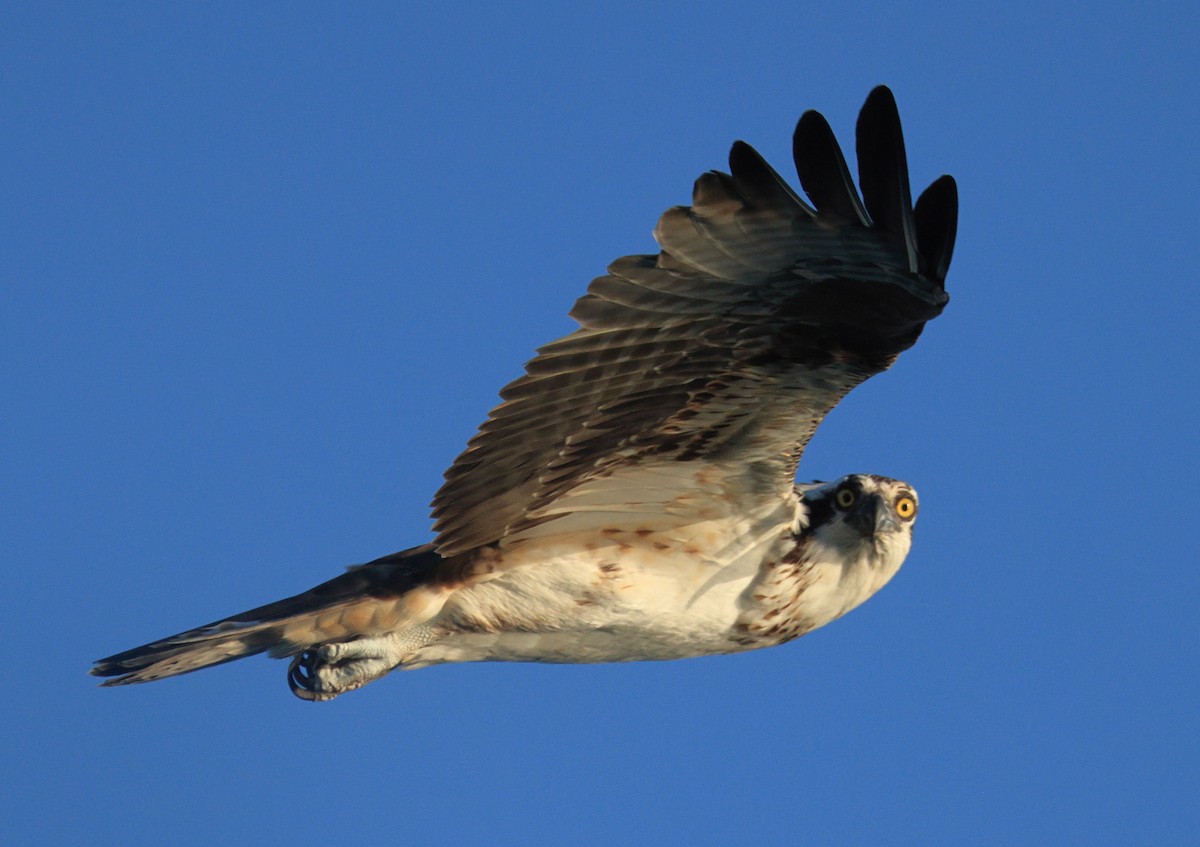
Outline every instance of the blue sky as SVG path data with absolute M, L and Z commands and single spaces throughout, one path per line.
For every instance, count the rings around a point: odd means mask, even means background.
M 1189 4 L 739 4 L 663 5 L 404 6 L 39 4 L 0 11 L 1 354 L 5 671 L 0 837 L 4 844 L 563 843 L 1183 843 L 1197 828 L 1196 470 L 1197 218 L 1198 19 Z M 653 223 L 742 137 L 790 177 L 790 132 L 804 108 L 823 110 L 847 148 L 862 99 L 879 82 L 892 86 L 900 106 L 915 187 L 947 171 L 958 178 L 962 211 L 947 311 L 893 370 L 858 389 L 826 421 L 800 467 L 803 479 L 869 470 L 910 480 L 923 496 L 913 553 L 894 583 L 849 617 L 785 647 L 734 657 L 627 666 L 462 665 L 395 675 L 323 707 L 289 695 L 282 664 L 259 658 L 149 686 L 100 691 L 84 674 L 91 659 L 306 588 L 350 565 L 429 539 L 428 503 L 446 467 L 536 346 L 569 330 L 568 306 L 614 257 L 653 250 Z

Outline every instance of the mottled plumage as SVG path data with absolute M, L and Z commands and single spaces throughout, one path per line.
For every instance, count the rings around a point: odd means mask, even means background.
M 581 328 L 541 348 L 449 470 L 434 501 L 435 541 L 362 565 L 308 592 L 101 660 L 93 670 L 111 685 L 158 679 L 260 652 L 292 657 L 288 678 L 294 693 L 307 699 L 328 699 L 396 669 L 459 661 L 608 662 L 727 653 L 785 642 L 832 620 L 867 599 L 893 576 L 908 552 L 917 505 L 911 486 L 882 477 L 856 474 L 831 484 L 793 485 L 798 460 L 821 420 L 849 390 L 889 366 L 948 302 L 943 285 L 954 243 L 958 199 L 952 178 L 940 177 L 912 205 L 900 123 L 890 91 L 880 86 L 867 99 L 858 122 L 859 197 L 832 132 L 820 113 L 806 112 L 793 136 L 797 171 L 811 208 L 746 143 L 734 143 L 729 174 L 709 172 L 696 181 L 692 206 L 668 209 L 655 230 L 661 253 L 617 259 L 571 310 Z

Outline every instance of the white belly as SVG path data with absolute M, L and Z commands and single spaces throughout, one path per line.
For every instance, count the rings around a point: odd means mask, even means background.
M 605 662 L 672 659 L 745 650 L 748 646 L 732 638 L 740 615 L 746 608 L 747 588 L 757 579 L 762 562 L 783 543 L 784 529 L 776 525 L 772 532 L 754 533 L 752 545 L 719 544 L 683 545 L 658 550 L 647 538 L 615 537 L 589 550 L 572 543 L 537 545 L 540 562 L 527 563 L 534 550 L 519 551 L 524 563 L 454 593 L 433 624 L 446 634 L 417 652 L 405 665 L 411 667 L 444 662 L 478 661 Z M 735 559 L 721 558 L 720 549 L 739 549 Z

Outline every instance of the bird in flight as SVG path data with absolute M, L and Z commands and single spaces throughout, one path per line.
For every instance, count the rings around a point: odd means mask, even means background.
M 882 85 L 870 93 L 857 121 L 858 194 L 833 132 L 820 112 L 806 111 L 793 134 L 794 161 L 808 204 L 747 143 L 735 142 L 729 155 L 730 173 L 708 171 L 695 182 L 691 207 L 671 207 L 654 230 L 661 253 L 618 258 L 572 308 L 579 329 L 540 348 L 448 471 L 433 503 L 434 541 L 360 565 L 308 591 L 102 659 L 90 671 L 115 686 L 161 679 L 263 652 L 290 660 L 287 677 L 292 692 L 305 700 L 326 701 L 395 670 L 466 661 L 607 662 L 668 659 L 737 652 L 784 643 L 834 620 L 865 601 L 892 578 L 909 552 L 919 499 L 910 484 L 871 474 L 851 474 L 835 482 L 796 484 L 797 463 L 820 422 L 852 388 L 889 367 L 948 303 L 944 285 L 956 235 L 957 189 L 950 175 L 935 180 L 912 205 L 902 131 L 893 95 Z

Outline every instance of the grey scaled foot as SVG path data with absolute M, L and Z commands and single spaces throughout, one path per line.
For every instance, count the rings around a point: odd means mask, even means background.
M 412 649 L 411 637 L 404 634 L 394 634 L 385 636 L 359 639 L 345 642 L 323 644 L 304 651 L 292 659 L 288 671 L 288 682 L 292 692 L 299 698 L 310 701 L 327 701 L 343 693 L 356 689 L 394 669 Z

